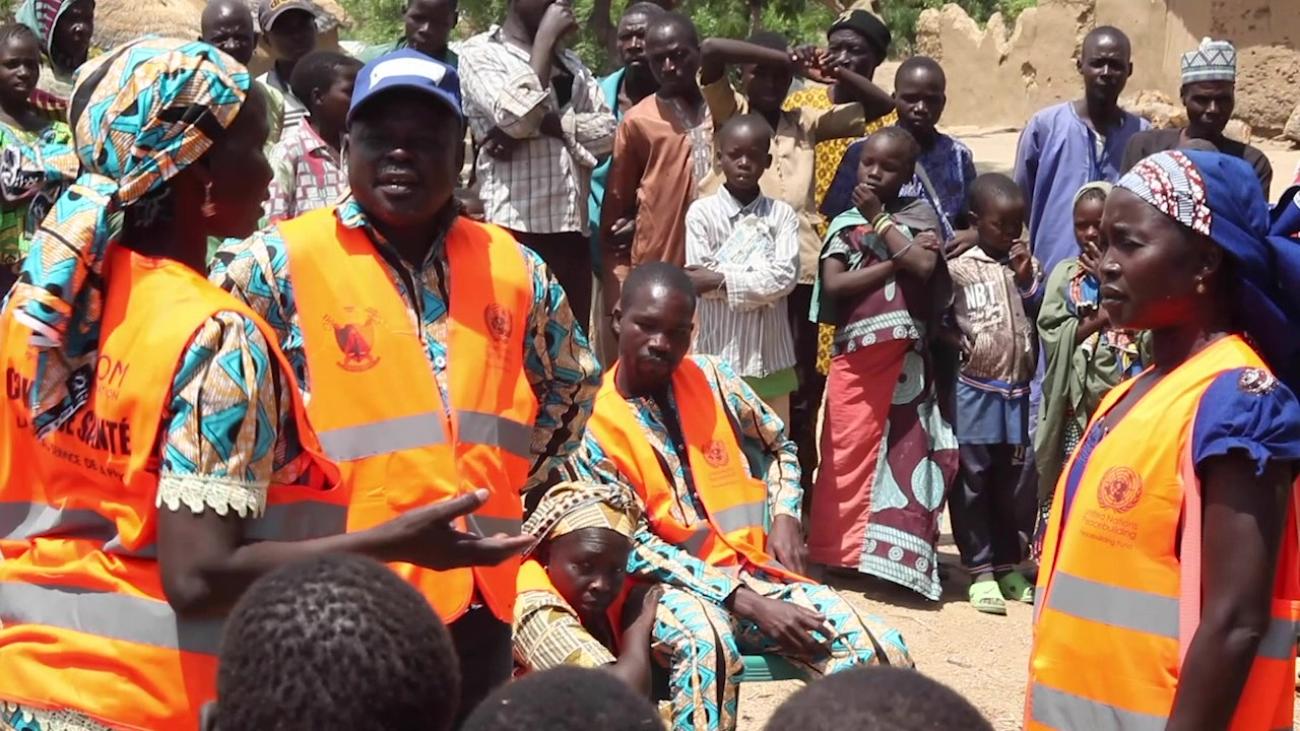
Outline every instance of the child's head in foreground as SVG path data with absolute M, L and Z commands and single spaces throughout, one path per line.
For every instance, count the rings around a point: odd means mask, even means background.
M 496 690 L 481 703 L 465 722 L 461 731 L 662 731 L 663 725 L 653 705 L 645 698 L 638 695 L 611 673 L 601 670 L 562 666 L 553 669 L 529 674 Z
M 787 700 L 776 712 L 766 726 L 767 731 L 940 731 L 992 731 L 991 725 L 969 702 L 950 688 L 913 670 L 889 667 L 872 667 L 854 669 L 825 677 L 808 685 Z
M 448 632 L 423 596 L 382 564 L 356 555 L 330 555 L 290 565 L 257 580 L 245 593 L 226 622 L 218 678 L 218 706 L 209 727 L 228 731 L 264 729 L 313 731 L 326 728 L 359 731 L 446 731 L 455 717 L 460 691 L 459 663 Z

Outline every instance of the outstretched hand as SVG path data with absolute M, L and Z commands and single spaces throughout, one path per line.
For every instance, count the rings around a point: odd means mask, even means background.
M 481 536 L 456 529 L 452 525 L 452 520 L 471 514 L 488 500 L 488 490 L 479 490 L 410 510 L 379 526 L 385 531 L 389 548 L 385 560 L 411 563 L 433 570 L 445 570 L 464 567 L 497 565 L 527 548 L 534 541 L 530 535 L 510 536 L 504 534 Z

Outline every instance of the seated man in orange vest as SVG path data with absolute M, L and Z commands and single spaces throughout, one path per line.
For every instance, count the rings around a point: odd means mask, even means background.
M 618 363 L 605 377 L 575 471 L 592 471 L 596 480 L 632 486 L 646 508 L 642 529 L 635 535 L 629 574 L 677 587 L 708 601 L 681 610 L 666 593 L 659 605 L 678 616 L 680 626 L 699 637 L 716 638 L 723 646 L 716 657 L 733 658 L 738 653 L 780 653 L 818 675 L 874 663 L 912 665 L 901 635 L 876 619 L 859 612 L 834 591 L 800 576 L 805 560 L 799 520 L 802 493 L 797 455 L 778 418 L 729 367 L 709 357 L 685 357 L 692 340 L 696 295 L 688 274 L 670 263 L 651 263 L 632 270 L 613 315 L 620 350 Z M 673 668 L 674 729 L 734 729 L 740 662 L 728 661 L 718 668 L 718 676 L 728 678 L 714 699 L 678 680 L 679 662 Z M 655 630 L 656 642 L 671 640 L 672 629 L 661 624 Z M 747 453 L 754 455 L 764 478 L 753 478 Z M 763 524 L 769 512 L 773 516 L 770 534 Z
M 599 368 L 559 286 L 540 259 L 502 229 L 465 219 L 453 194 L 463 153 L 460 81 L 453 68 L 408 48 L 373 59 L 358 74 L 347 120 L 347 161 L 351 198 L 283 222 L 215 255 L 210 277 L 268 320 L 297 376 L 325 453 L 340 465 L 344 488 L 351 490 L 347 530 L 358 530 L 436 500 L 483 487 L 490 493 L 485 506 L 467 519 L 467 529 L 480 535 L 519 534 L 523 491 L 541 481 L 577 447 L 598 385 Z M 434 572 L 399 563 L 392 567 L 419 588 L 449 626 L 462 666 L 461 718 L 511 673 L 511 622 L 519 561 L 515 558 L 497 566 Z

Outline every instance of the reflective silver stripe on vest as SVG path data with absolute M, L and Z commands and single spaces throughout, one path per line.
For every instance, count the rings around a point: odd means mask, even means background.
M 1273 618 L 1269 626 L 1261 640 L 1256 653 L 1257 657 L 1281 660 L 1289 660 L 1293 649 L 1297 643 L 1297 624 L 1286 619 Z
M 222 629 L 221 620 L 179 621 L 167 602 L 120 594 L 97 592 L 68 587 L 54 587 L 20 583 L 0 582 L 0 623 L 45 625 L 128 642 L 173 650 L 218 655 Z
M 1175 639 L 1179 639 L 1179 612 L 1177 599 L 1137 590 L 1118 587 L 1077 577 L 1058 570 L 1053 576 L 1048 592 L 1047 605 L 1050 609 L 1083 619 L 1131 630 Z
M 248 521 L 245 525 L 245 538 L 250 541 L 299 541 L 346 533 L 347 507 L 312 501 L 303 501 L 291 503 L 268 505 L 260 518 Z
M 754 502 L 734 506 L 717 512 L 711 516 L 718 527 L 725 533 L 752 528 L 762 528 L 767 505 L 763 502 Z
M 109 542 L 117 536 L 116 524 L 95 511 L 86 509 L 64 509 L 42 504 L 26 502 L 0 502 L 0 540 L 27 540 L 37 537 L 66 537 Z
M 36 538 L 58 538 L 84 540 L 102 543 L 102 551 L 122 556 L 154 559 L 157 555 L 156 545 L 148 544 L 134 551 L 125 548 L 114 522 L 93 510 L 56 508 L 47 504 L 8 502 L 0 504 L 0 540 L 30 540 Z
M 495 414 L 462 410 L 457 412 L 457 442 L 467 444 L 477 444 L 498 447 L 521 458 L 528 459 L 532 458 L 531 443 L 533 427 Z
M 752 528 L 761 529 L 766 513 L 766 504 L 762 501 L 731 506 L 710 516 L 719 529 L 725 533 Z M 714 532 L 712 526 L 705 526 L 694 530 L 690 536 L 679 543 L 680 547 L 691 554 L 699 556 L 706 542 Z
M 713 534 L 713 530 L 709 527 L 696 529 L 688 538 L 681 543 L 681 547 L 690 554 L 698 556 L 700 554 L 705 543 Z
M 470 514 L 466 518 L 470 531 L 481 536 L 491 536 L 503 533 L 510 536 L 517 536 L 521 534 L 522 521 L 518 519 L 499 518 Z
M 1032 720 L 1055 729 L 1066 729 L 1074 731 L 1164 731 L 1168 718 L 1123 709 L 1052 688 L 1036 683 L 1032 688 Z
M 102 549 L 105 553 L 110 553 L 116 555 L 137 558 L 157 560 L 157 545 L 153 543 L 148 544 L 136 550 L 127 549 L 122 543 L 120 535 L 116 535 L 105 543 Z
M 318 436 L 323 449 L 330 458 L 339 461 L 350 461 L 372 456 L 445 443 L 444 421 L 441 415 L 433 412 L 428 412 L 377 422 L 319 432 Z

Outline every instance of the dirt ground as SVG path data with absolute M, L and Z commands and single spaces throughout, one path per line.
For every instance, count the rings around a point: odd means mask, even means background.
M 981 614 L 965 603 L 967 582 L 949 533 L 945 532 L 940 546 L 941 563 L 949 569 L 941 602 L 930 602 L 913 593 L 878 580 L 831 581 L 855 606 L 878 615 L 902 632 L 921 671 L 950 686 L 972 701 L 999 731 L 1015 731 L 1021 727 L 1032 614 L 1032 607 L 1008 602 L 1008 617 Z M 948 131 L 972 148 L 979 171 L 1011 173 L 1018 136 L 1017 130 L 982 130 L 963 128 Z M 761 731 L 779 704 L 802 686 L 797 681 L 741 685 L 739 731 Z M 1267 152 L 1276 174 L 1271 199 L 1275 200 L 1292 183 L 1300 156 L 1300 151 L 1269 141 L 1257 141 L 1253 144 Z
M 1000 617 L 978 613 L 965 602 L 967 581 L 959 566 L 956 549 L 946 529 L 940 544 L 941 564 L 949 571 L 940 602 L 932 602 L 892 584 L 871 579 L 830 581 L 855 607 L 877 615 L 902 633 L 920 670 L 962 693 L 984 713 L 998 731 L 1014 731 L 1020 728 L 1029 649 L 1032 607 L 1008 602 L 1008 616 Z M 739 731 L 761 731 L 779 704 L 802 686 L 796 681 L 741 685 Z

